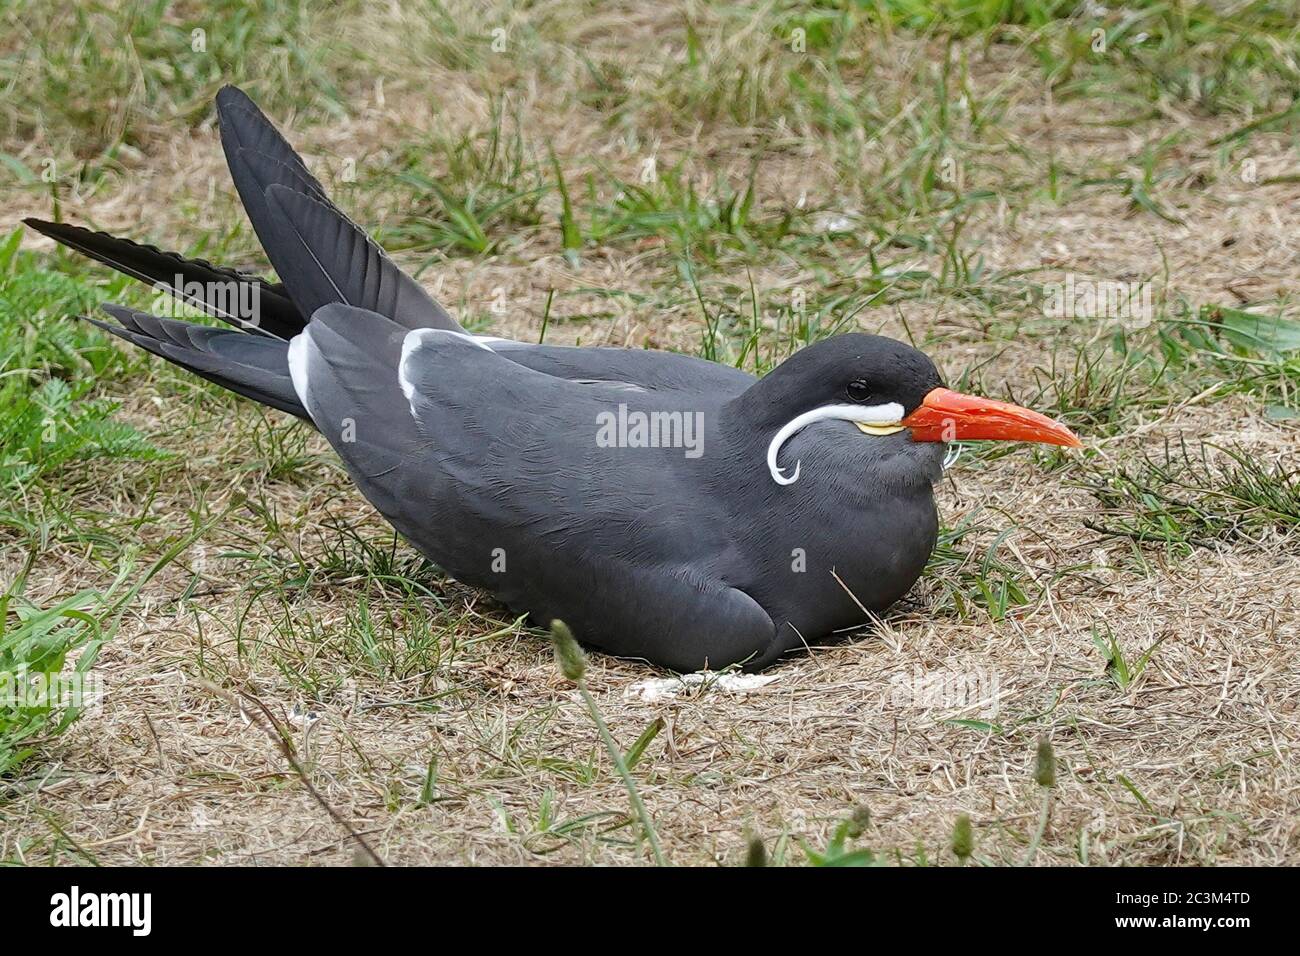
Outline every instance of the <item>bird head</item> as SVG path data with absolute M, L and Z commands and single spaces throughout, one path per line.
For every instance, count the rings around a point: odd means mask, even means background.
M 912 442 L 949 442 L 969 440 L 1027 441 L 1079 448 L 1081 442 L 1067 427 L 1043 415 L 1013 404 L 947 390 L 932 361 L 920 351 L 901 342 L 881 336 L 852 333 L 826 339 L 795 353 L 753 388 L 761 408 L 761 417 L 776 427 L 766 452 L 769 470 L 778 484 L 791 484 L 798 478 L 799 466 L 789 476 L 776 462 L 783 444 L 802 429 L 818 421 L 839 420 L 853 423 L 867 441 L 905 433 Z

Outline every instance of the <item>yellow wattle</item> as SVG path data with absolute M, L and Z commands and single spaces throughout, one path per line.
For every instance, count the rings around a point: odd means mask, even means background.
M 877 425 L 858 422 L 853 423 L 863 432 L 870 435 L 881 436 L 885 436 L 896 433 L 903 430 L 904 426 L 900 424 L 896 425 Z

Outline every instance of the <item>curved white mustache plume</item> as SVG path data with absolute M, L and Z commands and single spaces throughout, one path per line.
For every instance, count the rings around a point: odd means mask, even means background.
M 879 405 L 868 406 L 841 404 L 823 406 L 804 413 L 787 422 L 776 434 L 769 445 L 767 453 L 767 464 L 773 480 L 780 485 L 790 485 L 799 480 L 801 461 L 797 461 L 792 475 L 787 477 L 783 469 L 777 465 L 777 455 L 786 441 L 807 425 L 824 420 L 841 420 L 870 425 L 897 425 L 903 417 L 904 409 L 897 403 L 887 403 Z

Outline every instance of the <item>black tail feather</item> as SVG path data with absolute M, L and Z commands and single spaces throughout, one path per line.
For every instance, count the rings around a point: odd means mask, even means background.
M 261 110 L 242 91 L 226 86 L 216 98 L 222 144 L 233 180 L 255 231 L 282 282 L 273 283 L 256 276 L 81 227 L 35 219 L 24 220 L 31 228 L 85 255 L 166 291 L 179 299 L 237 327 L 231 330 L 164 318 L 114 305 L 103 307 L 119 324 L 87 319 L 108 332 L 237 393 L 310 421 L 295 391 L 288 364 L 288 341 L 302 332 L 314 311 L 329 305 L 351 306 L 380 314 L 401 329 L 440 328 L 459 331 L 461 327 L 418 283 L 401 271 L 372 239 L 329 200 L 321 184 Z
M 431 327 L 458 330 L 462 328 L 420 285 L 402 271 L 366 233 L 333 204 L 297 154 L 268 119 L 243 92 L 228 86 L 217 95 L 217 106 L 223 148 L 233 180 L 251 222 L 273 266 L 304 313 L 309 315 L 325 304 L 340 303 L 378 312 L 409 329 Z
M 166 290 L 177 299 L 240 328 L 286 339 L 298 334 L 305 325 L 305 318 L 294 305 L 282 285 L 199 259 L 187 259 L 176 253 L 73 225 L 28 218 L 23 222 L 38 232 L 78 252 L 132 277 Z M 235 303 L 255 303 L 252 315 L 239 315 Z
M 105 304 L 102 308 L 120 324 L 84 317 L 94 325 L 238 394 L 310 421 L 296 394 L 288 368 L 287 343 L 276 339 L 159 317 L 113 304 Z

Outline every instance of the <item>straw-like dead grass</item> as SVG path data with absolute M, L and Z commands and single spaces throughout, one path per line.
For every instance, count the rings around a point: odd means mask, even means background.
M 1027 451 L 959 464 L 939 490 L 946 524 L 974 521 L 965 565 L 941 568 L 876 628 L 773 668 L 770 683 L 742 694 L 711 686 L 644 700 L 638 686 L 660 675 L 634 663 L 593 656 L 587 681 L 624 747 L 658 718 L 665 724 L 634 770 L 670 861 L 741 863 L 750 830 L 794 863 L 859 804 L 872 812 L 863 842 L 899 862 L 951 862 L 947 839 L 958 813 L 974 819 L 977 862 L 1021 862 L 1039 807 L 1031 770 L 1036 739 L 1050 735 L 1061 763 L 1050 823 L 1037 863 L 1300 863 L 1297 696 L 1300 692 L 1300 548 L 1284 531 L 1177 552 L 1088 529 L 1099 508 L 1075 467 Z M 383 549 L 387 534 L 312 435 L 284 471 L 254 436 L 287 435 L 287 424 L 205 390 L 191 401 L 163 371 L 122 391 L 124 417 L 181 457 L 156 469 L 156 494 L 130 467 L 97 462 L 75 500 L 97 511 L 152 515 L 136 532 L 145 555 L 201 520 L 219 519 L 185 558 L 150 582 L 97 664 L 110 689 L 101 714 L 84 717 L 7 791 L 0 806 L 0 856 L 29 862 L 342 863 L 358 858 L 356 842 L 305 788 L 258 714 L 258 700 L 291 730 L 298 758 L 321 797 L 389 863 L 642 862 L 624 792 L 574 691 L 557 673 L 548 645 L 479 594 L 424 569 L 415 576 L 444 602 L 434 611 L 355 569 L 295 575 L 328 562 L 341 523 Z M 641 8 L 582 16 L 560 0 L 513 19 L 484 12 L 468 37 L 502 22 L 543 38 L 505 66 L 476 46 L 462 62 L 431 50 L 438 31 L 386 7 L 371 26 L 377 55 L 408 66 L 351 89 L 351 115 L 288 129 L 324 173 L 348 156 L 381 171 L 403 145 L 485 129 L 494 91 L 509 90 L 513 127 L 556 151 L 572 184 L 600 168 L 633 182 L 648 153 L 743 185 L 754 144 L 765 137 L 771 154 L 755 174 L 762 203 L 874 214 L 859 180 L 846 179 L 845 140 L 818 134 L 783 78 L 744 58 L 771 46 L 702 14 L 703 47 L 739 70 L 690 86 L 679 18 Z M 1226 303 L 1284 298 L 1300 283 L 1296 182 L 1263 183 L 1296 163 L 1292 138 L 1265 131 L 1250 141 L 1256 181 L 1242 183 L 1205 144 L 1241 123 L 1166 106 L 1154 125 L 1100 126 L 1122 109 L 1105 100 L 1044 97 L 1025 54 L 970 45 L 972 88 L 1006 87 L 1000 126 L 1020 149 L 965 161 L 966 186 L 1010 190 L 967 224 L 960 245 L 983 257 L 985 275 L 1152 277 L 1168 299 Z M 446 302 L 503 334 L 535 338 L 550 289 L 557 292 L 548 341 L 697 349 L 702 315 L 663 242 L 620 243 L 586 252 L 580 271 L 564 260 L 550 220 L 492 257 L 399 253 Z M 859 328 L 916 338 L 951 375 L 980 364 L 984 388 L 1023 395 L 1055 351 L 1101 341 L 1115 325 L 1053 329 L 1028 321 L 1023 335 L 991 334 L 1027 313 L 1022 299 L 983 303 L 922 286 L 915 295 L 858 314 Z M 227 229 L 237 216 L 212 129 L 154 137 L 113 189 L 65 207 L 68 217 L 179 246 Z M 1258 459 L 1296 467 L 1295 422 L 1267 420 L 1257 399 L 1206 387 L 1129 416 L 1112 433 L 1086 437 L 1100 469 L 1173 441 L 1237 446 Z M 706 301 L 745 316 L 750 278 L 767 302 L 855 277 L 861 261 L 728 250 L 702 278 Z M 1143 211 L 1112 189 L 1079 189 L 1059 203 L 1042 194 L 1045 155 L 1071 170 L 1121 170 L 1159 137 L 1164 139 L 1158 201 L 1177 223 Z M 943 43 L 894 34 L 863 54 L 896 83 L 879 100 L 925 100 L 908 85 L 931 80 Z M 1001 615 L 974 603 L 962 615 L 944 595 L 994 547 L 1030 601 Z M 113 574 L 77 548 L 49 543 L 27 585 L 35 601 L 108 582 Z M 584 88 L 588 69 L 613 71 L 647 103 L 622 127 L 605 103 L 552 92 Z M 399 225 L 408 197 L 361 182 L 342 198 L 368 226 Z M 862 180 L 889 173 L 907 151 L 885 131 L 879 144 L 858 143 Z M 772 83 L 750 123 L 734 117 L 724 81 L 746 76 Z M 6 213 L 47 211 L 28 194 L 0 203 Z M 913 260 L 939 274 L 943 237 Z M 1128 675 L 1109 667 L 1098 640 L 1119 645 Z M 917 210 L 898 215 L 898 232 L 935 225 Z M 229 245 L 253 255 L 246 231 Z M 434 650 L 410 651 L 420 634 Z

